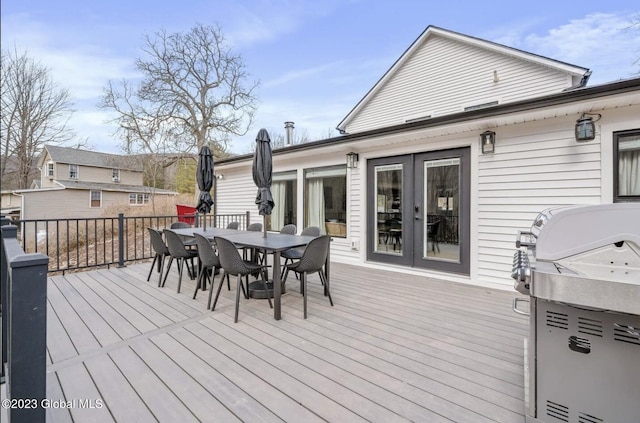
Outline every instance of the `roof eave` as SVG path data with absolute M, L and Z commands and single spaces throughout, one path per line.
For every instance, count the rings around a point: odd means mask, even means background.
M 478 119 L 494 117 L 502 114 L 522 112 L 540 108 L 560 105 L 577 101 L 625 93 L 640 90 L 640 78 L 632 78 L 590 87 L 584 87 L 532 99 L 498 105 L 491 107 L 436 117 L 426 120 L 402 124 L 360 132 L 302 144 L 293 145 L 273 150 L 273 155 L 285 154 L 296 151 L 310 150 L 330 145 L 334 145 L 376 136 L 399 133 L 410 130 L 434 127 Z M 253 158 L 253 154 L 248 154 L 220 160 L 216 164 L 233 163 Z

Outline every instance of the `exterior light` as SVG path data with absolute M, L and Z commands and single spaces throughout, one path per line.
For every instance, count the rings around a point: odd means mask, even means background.
M 486 131 L 481 134 L 480 135 L 482 154 L 494 153 L 495 149 L 495 132 L 491 131 Z
M 595 122 L 592 117 L 588 116 L 587 117 L 588 113 L 583 113 L 581 117 L 576 121 L 575 130 L 575 137 L 576 141 L 587 141 L 595 139 Z M 601 114 L 596 114 L 597 118 L 596 121 L 601 118 Z
M 346 155 L 347 159 L 347 168 L 353 169 L 357 168 L 358 163 L 359 159 L 359 155 L 357 153 L 351 152 Z

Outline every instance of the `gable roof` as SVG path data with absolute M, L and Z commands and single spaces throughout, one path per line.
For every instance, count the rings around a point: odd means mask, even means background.
M 143 171 L 142 163 L 137 159 L 130 156 L 117 155 L 86 150 L 75 148 L 50 145 L 45 145 L 41 158 L 40 166 L 45 165 L 42 162 L 48 154 L 51 160 L 57 163 L 64 163 L 106 168 L 115 168 L 136 171 Z
M 640 77 L 636 77 L 587 87 L 583 87 L 535 98 L 479 109 L 461 112 L 437 117 L 427 120 L 422 120 L 389 126 L 351 134 L 345 134 L 326 139 L 282 147 L 273 150 L 273 156 L 284 155 L 301 151 L 309 151 L 311 155 L 315 149 L 339 148 L 343 145 L 347 145 L 356 142 L 367 141 L 374 137 L 388 135 L 401 134 L 410 131 L 425 129 L 434 129 L 448 125 L 486 119 L 496 120 L 504 117 L 510 124 L 522 122 L 522 113 L 529 113 L 547 108 L 562 107 L 574 104 L 572 113 L 577 117 L 582 113 L 594 110 L 594 105 L 598 100 L 609 101 L 606 99 L 619 97 L 619 100 L 612 100 L 611 108 L 640 104 Z M 221 159 L 216 162 L 216 166 L 247 161 L 249 164 L 253 157 L 251 153 Z M 548 117 L 558 116 L 555 110 L 550 110 Z M 597 105 L 596 110 L 601 110 L 602 105 Z
M 474 47 L 528 62 L 571 75 L 575 88 L 584 87 L 591 73 L 588 69 L 513 48 L 489 41 L 433 26 L 429 26 L 409 47 L 392 66 L 355 106 L 339 124 L 337 128 L 341 133 L 345 133 L 345 129 L 349 124 L 399 71 L 429 39 L 438 36 Z

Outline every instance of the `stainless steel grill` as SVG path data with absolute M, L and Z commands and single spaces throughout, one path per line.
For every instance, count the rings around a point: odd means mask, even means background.
M 547 209 L 538 214 L 529 231 L 522 231 L 518 234 L 512 272 L 516 290 L 528 297 L 514 300 L 513 311 L 529 315 L 530 328 L 525 361 L 527 422 L 610 423 L 640 421 L 640 203 L 627 203 Z M 528 311 L 520 310 L 520 303 L 529 301 Z

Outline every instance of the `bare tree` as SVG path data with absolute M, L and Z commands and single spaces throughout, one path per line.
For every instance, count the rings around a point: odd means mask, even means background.
M 309 142 L 310 140 L 308 133 L 306 129 L 300 129 L 296 128 L 293 132 L 292 137 L 290 141 L 290 145 L 294 145 L 303 144 Z M 275 132 L 274 130 L 273 135 L 270 135 L 271 140 L 272 148 L 279 148 L 283 147 L 287 145 L 286 135 L 280 132 Z M 255 142 L 252 147 L 252 152 L 255 148 Z
M 39 155 L 45 144 L 57 144 L 70 140 L 74 135 L 66 126 L 73 111 L 68 90 L 60 88 L 51 78 L 49 69 L 32 59 L 25 53 L 20 54 L 16 50 L 3 52 L 1 62 L 1 126 L 0 135 L 2 143 L 2 176 L 3 182 L 9 170 L 7 164 L 10 157 L 17 163 L 15 182 L 15 188 L 22 189 L 28 187 L 30 174 Z
M 125 80 L 117 86 L 109 82 L 99 107 L 115 110 L 117 116 L 114 120 L 119 126 L 120 134 L 125 143 L 125 152 L 136 148 L 150 154 L 165 153 L 193 154 L 206 144 L 212 146 L 214 151 L 225 152 L 230 135 L 245 135 L 251 125 L 256 107 L 254 93 L 257 83 L 247 83 L 248 75 L 241 57 L 234 54 L 226 44 L 221 29 L 217 26 L 205 26 L 197 23 L 189 32 L 168 34 L 163 30 L 145 38 L 144 57 L 136 60 L 136 68 L 142 75 L 142 81 L 136 86 Z

